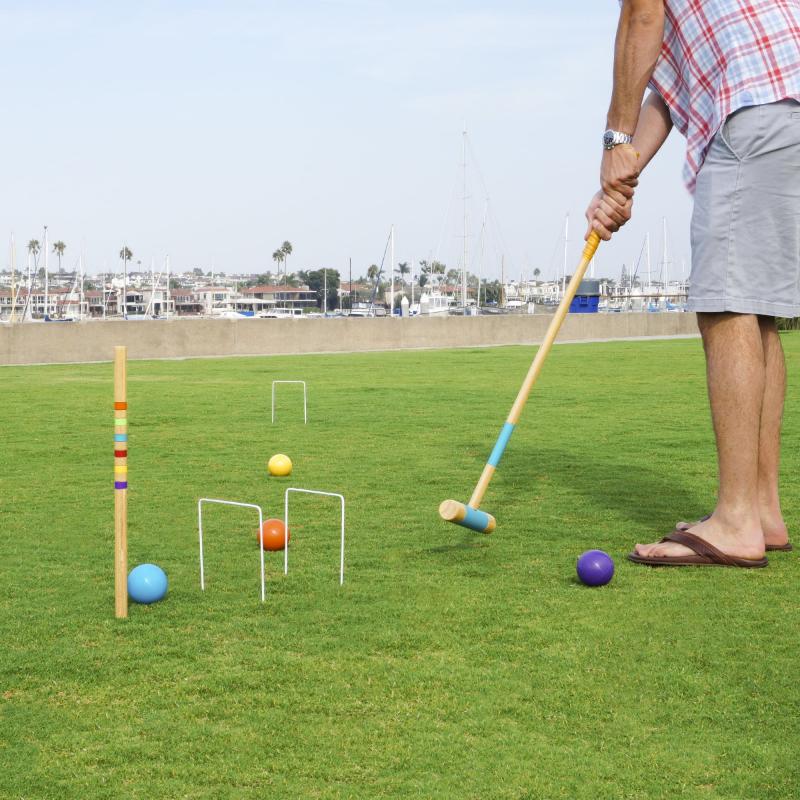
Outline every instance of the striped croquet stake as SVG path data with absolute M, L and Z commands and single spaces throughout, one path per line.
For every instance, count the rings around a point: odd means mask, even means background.
M 128 444 L 127 421 L 126 369 L 127 347 L 117 345 L 115 349 L 114 370 L 114 478 L 115 500 L 115 614 L 117 618 L 128 618 L 127 574 L 127 466 Z

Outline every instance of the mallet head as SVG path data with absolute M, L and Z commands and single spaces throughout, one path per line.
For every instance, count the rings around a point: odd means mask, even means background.
M 439 512 L 442 519 L 468 528 L 481 533 L 490 533 L 496 529 L 496 521 L 493 516 L 485 512 L 454 500 L 449 499 L 442 502 L 439 507 Z

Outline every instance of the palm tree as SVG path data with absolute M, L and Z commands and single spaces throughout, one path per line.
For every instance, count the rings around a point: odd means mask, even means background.
M 534 278 L 538 278 L 541 272 L 539 268 L 535 268 L 533 272 Z
M 66 248 L 66 244 L 60 240 L 55 242 L 53 246 L 53 252 L 57 255 L 58 259 L 58 272 L 61 273 L 63 272 L 61 264 L 61 260 L 63 255 Z
M 123 295 L 122 310 L 123 318 L 127 319 L 127 264 L 133 257 L 132 251 L 125 245 L 121 250 L 119 254 L 120 259 L 123 260 Z
M 279 285 L 280 279 L 280 273 L 281 263 L 285 260 L 286 254 L 281 247 L 272 253 L 273 260 L 277 263 L 278 267 L 278 278 L 277 282 Z
M 405 284 L 405 280 L 404 276 L 410 273 L 411 269 L 407 262 L 399 263 L 396 271 L 400 274 L 401 283 Z
M 291 242 L 287 241 L 284 241 L 280 249 L 284 255 L 284 259 L 286 263 L 285 274 L 285 279 L 288 274 L 288 256 L 291 255 L 293 250 Z
M 430 280 L 431 268 L 427 260 L 422 260 L 419 262 L 418 283 L 420 289 L 423 289 Z
M 28 242 L 27 248 L 29 253 L 28 270 L 28 278 L 27 293 L 25 304 L 26 304 L 25 308 L 30 310 L 30 297 L 34 281 L 31 275 L 30 268 L 30 256 L 33 256 L 34 262 L 34 277 L 36 274 L 36 270 L 38 267 L 38 255 L 40 248 L 40 244 L 39 240 L 33 239 Z M 27 311 L 23 310 L 23 318 Z

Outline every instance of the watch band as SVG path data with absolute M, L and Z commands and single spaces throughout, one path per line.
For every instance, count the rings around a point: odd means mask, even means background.
M 614 148 L 615 146 L 623 144 L 631 144 L 633 140 L 633 136 L 610 128 L 603 133 L 603 144 L 604 148 L 610 150 Z

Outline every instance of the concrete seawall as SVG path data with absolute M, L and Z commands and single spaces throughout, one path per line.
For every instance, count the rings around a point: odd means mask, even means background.
M 397 319 L 246 319 L 238 320 L 180 319 L 127 322 L 115 320 L 74 323 L 32 323 L 0 326 L 0 365 L 13 365 L 107 361 L 111 359 L 113 345 L 127 345 L 131 359 L 152 359 L 349 352 L 535 344 L 541 342 L 551 319 L 549 315 L 498 315 L 494 316 Z M 696 316 L 688 313 L 617 313 L 613 314 L 569 314 L 558 337 L 559 342 L 697 335 Z

